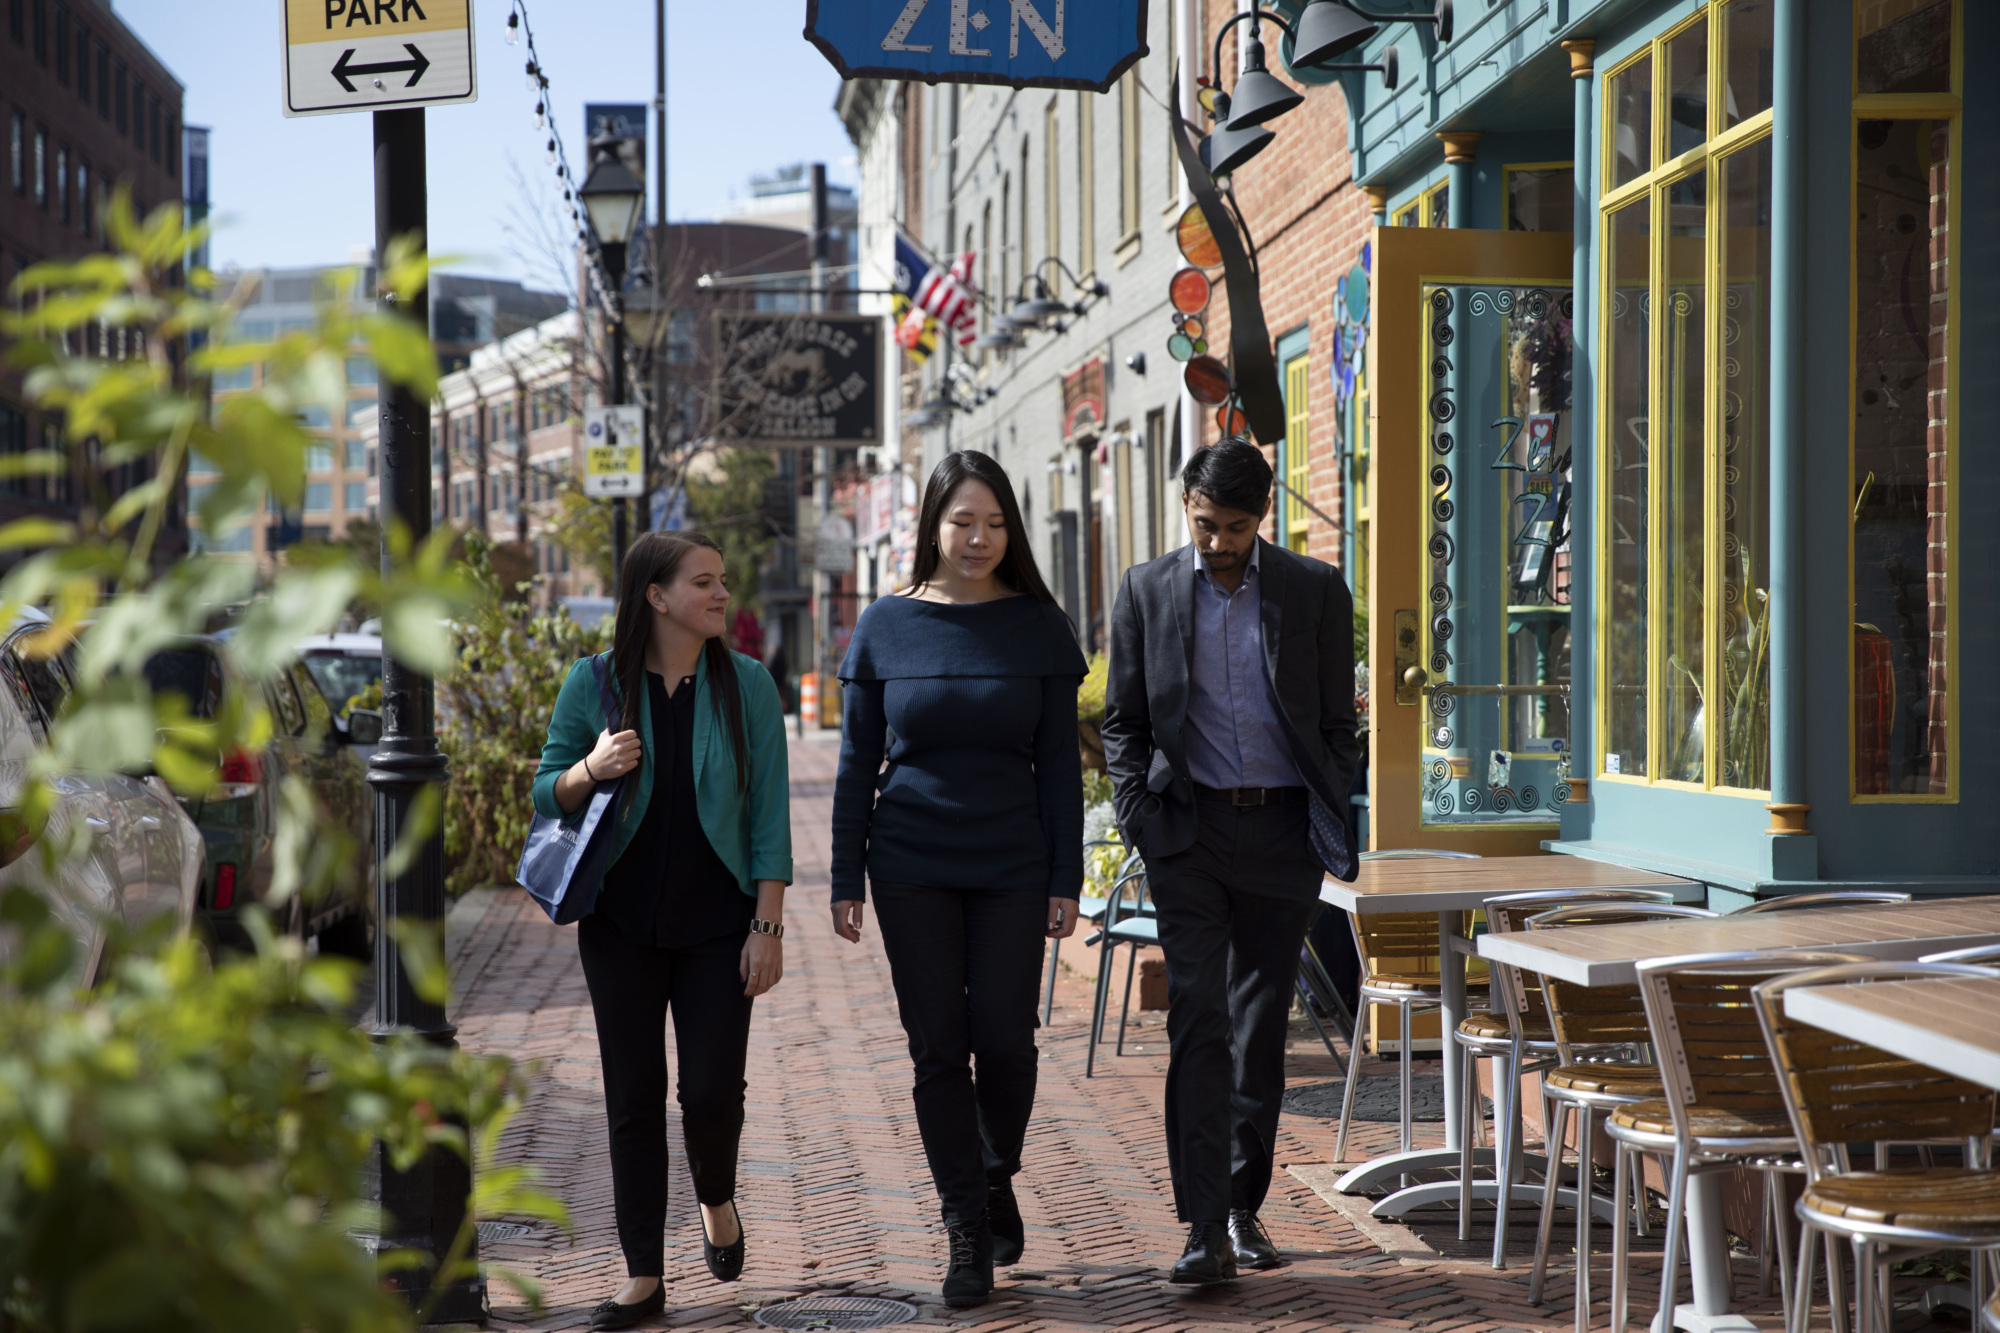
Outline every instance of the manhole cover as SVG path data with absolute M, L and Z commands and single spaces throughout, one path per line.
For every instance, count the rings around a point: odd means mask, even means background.
M 1401 1096 L 1399 1075 L 1394 1073 L 1364 1077 L 1356 1092 L 1355 1121 L 1396 1123 L 1400 1121 Z M 1294 1087 L 1283 1094 L 1282 1109 L 1294 1115 L 1338 1119 L 1345 1085 L 1342 1080 Z M 1443 1080 L 1440 1074 L 1412 1074 L 1412 1120 L 1416 1123 L 1443 1121 Z M 1490 1099 L 1482 1098 L 1482 1104 L 1490 1110 Z
M 773 1304 L 755 1312 L 755 1322 L 762 1326 L 792 1330 L 848 1330 L 869 1329 L 904 1323 L 917 1317 L 919 1311 L 908 1303 L 884 1299 L 856 1297 L 809 1297 Z
M 529 1225 L 517 1223 L 496 1221 L 478 1222 L 477 1231 L 479 1240 L 484 1243 L 492 1243 L 510 1240 L 527 1234 L 533 1229 Z

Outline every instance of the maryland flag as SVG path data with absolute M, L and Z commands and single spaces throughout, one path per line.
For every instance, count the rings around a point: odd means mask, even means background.
M 909 239 L 898 230 L 895 241 L 895 269 L 892 305 L 897 341 L 918 362 L 926 361 L 937 345 L 936 319 L 925 313 L 913 337 L 905 328 L 914 307 L 919 284 L 932 272 L 932 265 Z

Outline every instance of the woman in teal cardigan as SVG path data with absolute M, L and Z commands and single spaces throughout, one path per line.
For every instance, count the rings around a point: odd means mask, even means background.
M 729 601 L 720 549 L 700 534 L 652 532 L 635 541 L 620 572 L 610 676 L 617 691 L 620 727 L 612 731 L 588 660 L 574 664 L 559 694 L 533 791 L 536 810 L 555 819 L 576 813 L 600 782 L 628 776 L 616 815 L 612 860 L 594 910 L 579 922 L 579 951 L 596 1018 L 606 1095 L 616 1220 L 630 1280 L 592 1313 L 593 1329 L 626 1329 L 661 1311 L 667 1177 L 665 1021 L 673 1017 L 687 1157 L 702 1215 L 704 1258 L 717 1281 L 736 1280 L 746 1253 L 742 1224 L 733 1202 L 752 1001 L 782 978 L 782 901 L 792 874 L 786 744 L 778 688 L 760 662 L 727 649 L 722 638 Z

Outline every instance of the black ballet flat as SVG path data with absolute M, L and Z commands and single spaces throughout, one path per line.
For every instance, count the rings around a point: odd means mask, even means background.
M 592 1330 L 623 1330 L 632 1328 L 644 1320 L 661 1314 L 664 1309 L 664 1285 L 663 1280 L 650 1295 L 633 1304 L 620 1304 L 615 1298 L 607 1300 L 593 1309 L 589 1325 Z
M 709 1271 L 717 1282 L 735 1282 L 740 1276 L 745 1262 L 746 1236 L 739 1210 L 732 1200 L 731 1205 L 739 1234 L 736 1241 L 726 1246 L 717 1246 L 710 1242 L 703 1222 L 703 1255 Z

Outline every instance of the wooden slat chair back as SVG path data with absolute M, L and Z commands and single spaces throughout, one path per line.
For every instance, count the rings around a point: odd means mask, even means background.
M 1439 921 L 1436 912 L 1349 914 L 1361 956 L 1372 963 L 1389 961 L 1420 965 L 1385 967 L 1378 970 L 1409 975 L 1440 973 Z
M 1638 1046 L 1650 1041 L 1650 1029 L 1638 985 L 1586 987 L 1545 976 L 1542 989 L 1563 1064 L 1574 1064 L 1576 1048 Z M 1704 909 L 1667 904 L 1619 903 L 1567 907 L 1535 915 L 1527 921 L 1531 931 L 1590 925 L 1627 924 L 1656 920 L 1714 916 Z
M 1784 1013 L 1783 992 L 1794 986 L 1909 980 L 1941 976 L 1991 976 L 1987 970 L 1960 965 L 1869 962 L 1795 972 L 1765 981 L 1752 988 L 1760 1024 L 1780 1079 L 1780 1087 L 1813 1179 L 1826 1170 L 1847 1171 L 1847 1145 L 1859 1142 L 1957 1142 L 1976 1152 L 1993 1129 L 1995 1095 L 1991 1089 L 1794 1019 Z
M 1641 903 L 1663 903 L 1671 897 L 1666 891 L 1606 889 L 1533 891 L 1502 895 L 1487 899 L 1483 905 L 1490 933 L 1509 934 L 1527 930 L 1529 918 L 1566 907 L 1618 902 Z M 1548 1018 L 1541 974 L 1502 964 L 1492 965 L 1494 1006 L 1537 1026 L 1547 1023 Z

